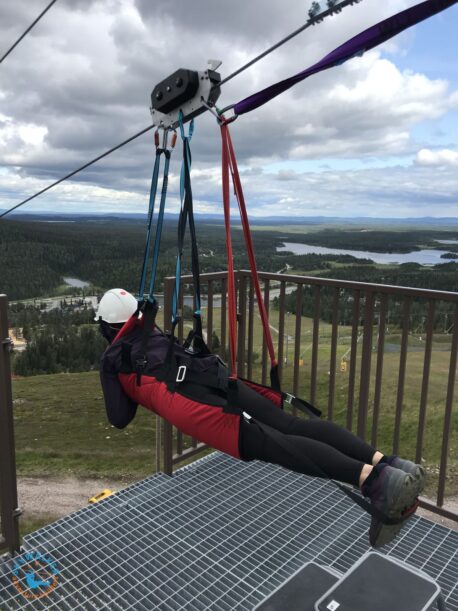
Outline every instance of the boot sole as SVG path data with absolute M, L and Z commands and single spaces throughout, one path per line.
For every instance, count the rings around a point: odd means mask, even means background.
M 400 484 L 394 494 L 395 498 L 392 505 L 386 515 L 391 518 L 396 518 L 401 517 L 410 509 L 414 506 L 418 495 L 419 486 L 418 482 L 411 473 L 411 477 Z M 373 547 L 380 547 L 389 543 L 397 536 L 404 525 L 406 521 L 391 525 L 384 524 L 374 517 L 372 517 L 370 529 L 370 542 Z M 415 513 L 416 508 L 411 515 Z

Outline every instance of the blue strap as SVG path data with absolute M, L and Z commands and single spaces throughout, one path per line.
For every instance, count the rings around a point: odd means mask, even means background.
M 179 320 L 178 311 L 178 306 L 180 298 L 181 282 L 181 265 L 184 235 L 186 224 L 187 210 L 185 210 L 186 190 L 185 170 L 186 164 L 190 172 L 191 163 L 191 159 L 189 143 L 192 137 L 194 130 L 194 120 L 191 120 L 187 137 L 184 128 L 182 111 L 180 111 L 178 118 L 181 137 L 183 141 L 183 160 L 180 175 L 180 202 L 181 200 L 178 234 L 178 252 L 176 261 L 175 284 L 172 302 L 172 323 L 175 327 Z M 200 294 L 198 308 L 200 309 Z
M 159 256 L 159 252 L 162 233 L 166 199 L 168 183 L 168 179 L 170 160 L 170 151 L 164 151 L 165 159 L 160 205 L 156 230 L 152 264 L 148 298 L 148 301 L 154 302 L 154 290 Z
M 146 240 L 141 277 L 137 299 L 139 303 L 142 303 L 144 299 L 144 292 L 146 279 L 147 265 L 151 243 L 152 228 L 152 224 L 154 213 L 155 202 L 157 190 L 160 164 L 160 157 L 162 153 L 162 149 L 157 149 L 151 184 L 149 203 Z

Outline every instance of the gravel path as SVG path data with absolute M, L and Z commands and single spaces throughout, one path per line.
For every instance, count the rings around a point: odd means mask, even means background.
M 57 478 L 22 477 L 18 479 L 18 489 L 19 505 L 23 510 L 23 517 L 27 520 L 49 517 L 57 519 L 65 516 L 72 512 L 87 506 L 89 498 L 107 488 L 114 491 L 118 491 L 133 482 L 126 480 L 87 479 L 71 477 Z M 453 529 L 458 530 L 458 522 L 448 520 L 419 508 L 418 514 Z M 446 508 L 452 511 L 458 512 L 458 496 L 447 499 Z
M 46 517 L 61 518 L 77 510 L 87 506 L 89 498 L 108 488 L 114 491 L 118 491 L 131 483 L 124 480 L 87 479 L 72 477 L 59 478 L 49 477 L 19 477 L 18 482 L 18 497 L 19 505 L 23 511 L 24 520 L 41 519 Z

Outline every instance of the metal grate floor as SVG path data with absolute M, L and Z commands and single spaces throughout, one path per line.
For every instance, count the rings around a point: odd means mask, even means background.
M 216 452 L 176 472 L 173 477 L 157 474 L 126 489 L 93 506 L 89 506 L 27 536 L 24 542 L 24 553 L 13 560 L 0 561 L 0 610 L 26 609 L 52 609 L 56 611 L 93 610 L 175 610 L 249 611 L 308 560 L 346 572 L 369 548 L 367 536 L 369 518 L 330 482 L 293 473 L 279 467 L 258 462 L 245 463 Z M 445 596 L 448 611 L 458 611 L 458 533 L 423 518 L 414 517 L 403 530 L 402 536 L 381 551 L 422 569 L 439 582 Z M 47 587 L 50 572 L 43 574 L 44 585 L 32 587 L 33 600 L 26 598 L 27 585 L 25 569 L 40 553 L 44 555 L 40 563 L 55 561 L 59 572 L 54 589 Z

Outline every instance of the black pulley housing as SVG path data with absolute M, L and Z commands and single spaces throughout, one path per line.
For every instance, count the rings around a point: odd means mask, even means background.
M 199 77 L 198 72 L 186 69 L 179 69 L 154 87 L 151 96 L 152 108 L 162 113 L 168 113 L 184 104 L 195 96 L 199 87 Z

